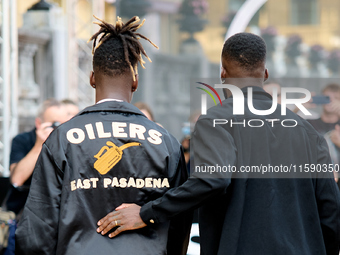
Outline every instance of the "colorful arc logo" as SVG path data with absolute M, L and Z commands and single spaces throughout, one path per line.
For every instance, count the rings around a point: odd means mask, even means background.
M 210 89 L 210 90 L 214 92 L 214 93 L 217 97 L 218 98 L 221 105 L 222 105 L 222 102 L 220 97 L 215 89 L 211 86 L 207 84 L 201 82 L 197 82 L 197 83 L 205 86 Z M 215 104 L 216 105 L 217 105 L 216 101 L 214 97 L 211 92 L 206 89 L 205 89 L 198 87 L 197 88 L 202 90 L 208 94 L 210 95 L 210 96 L 213 100 Z

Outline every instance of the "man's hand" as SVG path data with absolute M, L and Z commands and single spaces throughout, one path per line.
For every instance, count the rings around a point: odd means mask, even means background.
M 334 144 L 335 145 L 339 148 L 340 148 L 340 127 L 337 123 L 337 125 L 335 125 L 335 129 L 332 131 L 331 132 L 330 136 L 331 140 Z
M 112 212 L 108 214 L 103 218 L 98 221 L 97 226 L 98 224 L 97 232 L 103 235 L 107 233 L 112 229 L 118 226 L 118 227 L 113 233 L 109 234 L 109 237 L 112 238 L 116 236 L 122 232 L 128 230 L 133 230 L 145 227 L 146 225 L 142 220 L 139 215 L 141 207 L 135 204 L 123 204 L 118 207 Z
M 36 133 L 36 145 L 42 146 L 42 145 L 51 133 L 53 131 L 52 124 L 51 122 L 43 122 L 38 128 L 37 126 Z

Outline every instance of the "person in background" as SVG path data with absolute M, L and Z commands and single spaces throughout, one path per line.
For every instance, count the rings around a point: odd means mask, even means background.
M 321 134 L 324 135 L 328 132 L 332 130 L 334 130 L 336 125 L 340 125 L 340 85 L 338 84 L 329 84 L 323 89 L 322 94 L 329 97 L 330 99 L 330 103 L 328 104 L 323 105 L 323 110 L 321 114 L 320 118 L 313 120 L 308 120 L 311 125 Z
M 337 125 L 335 125 L 335 129 L 328 132 L 324 135 L 324 137 L 327 142 L 329 149 L 330 154 L 332 161 L 332 163 L 338 167 L 339 167 L 340 163 L 340 127 L 337 123 Z M 339 182 L 339 172 L 335 170 L 334 175 L 335 180 L 337 183 L 339 188 L 340 183 Z
M 201 113 L 200 109 L 196 111 L 194 111 L 190 116 L 188 120 L 188 122 L 184 122 L 182 128 L 182 133 L 184 136 L 181 141 L 181 142 L 183 149 L 188 172 L 190 173 L 190 142 L 191 136 L 194 126 L 198 119 Z
M 61 103 L 65 108 L 69 119 L 70 119 L 75 116 L 75 115 L 79 113 L 79 108 L 77 104 L 73 101 L 69 99 L 63 99 L 61 102 Z
M 10 179 L 12 186 L 9 191 L 10 193 L 6 203 L 7 209 L 16 213 L 17 214 L 23 209 L 28 195 L 34 168 L 42 148 L 42 145 L 56 126 L 68 120 L 68 115 L 60 102 L 55 99 L 49 99 L 44 101 L 39 110 L 38 115 L 35 120 L 35 128 L 30 131 L 19 134 L 13 138 L 12 143 L 10 157 Z
M 188 164 L 190 160 L 190 135 L 187 135 L 182 138 L 181 143 L 183 150 L 186 164 Z M 187 168 L 189 172 L 189 168 L 187 166 Z
M 151 109 L 146 103 L 142 102 L 137 102 L 133 105 L 136 106 L 149 120 L 154 121 L 154 119 L 153 114 Z
M 323 105 L 323 110 L 320 118 L 313 120 L 308 120 L 314 128 L 323 135 L 327 142 L 329 149 L 331 158 L 333 163 L 339 166 L 340 162 L 340 85 L 335 83 L 327 85 L 323 90 L 322 94 L 330 98 L 330 103 Z M 334 177 L 339 187 L 340 183 L 338 182 L 339 178 L 339 173 L 334 171 Z
M 155 122 L 153 114 L 151 109 L 146 103 L 142 102 L 138 102 L 134 104 L 149 120 L 153 121 L 157 124 L 163 128 L 164 128 L 163 125 L 157 122 Z

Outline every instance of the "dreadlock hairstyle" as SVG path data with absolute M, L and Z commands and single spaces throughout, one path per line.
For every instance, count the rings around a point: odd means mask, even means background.
M 93 65 L 94 71 L 98 71 L 102 72 L 106 75 L 111 76 L 121 75 L 130 69 L 135 82 L 135 74 L 138 74 L 137 67 L 138 61 L 145 70 L 145 62 L 142 57 L 142 53 L 151 63 L 152 61 L 148 56 L 139 40 L 141 38 L 151 43 L 154 47 L 158 49 L 158 46 L 154 44 L 151 40 L 136 31 L 144 24 L 145 19 L 140 23 L 139 17 L 135 16 L 124 24 L 119 16 L 117 19 L 115 26 L 104 21 L 95 16 L 94 16 L 99 22 L 93 22 L 100 26 L 100 30 L 91 37 L 88 42 L 93 40 L 93 47 L 92 51 L 93 57 Z

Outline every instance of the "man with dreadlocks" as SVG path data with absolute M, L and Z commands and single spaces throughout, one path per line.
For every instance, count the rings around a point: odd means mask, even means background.
M 100 30 L 91 37 L 93 44 L 93 71 L 90 76 L 90 84 L 96 91 L 96 104 L 85 109 L 69 121 L 57 128 L 50 136 L 44 144 L 34 171 L 31 189 L 16 235 L 16 254 L 58 254 L 62 255 L 75 254 L 124 254 L 128 255 L 139 254 L 151 255 L 158 254 L 185 254 L 186 250 L 191 222 L 191 213 L 183 215 L 173 220 L 147 227 L 141 230 L 131 231 L 116 239 L 112 239 L 97 232 L 97 221 L 106 215 L 123 202 L 131 202 L 142 205 L 163 195 L 168 189 L 181 185 L 187 178 L 184 158 L 179 142 L 164 129 L 150 120 L 136 107 L 130 104 L 133 94 L 137 89 L 138 84 L 137 65 L 138 61 L 144 68 L 142 54 L 149 59 L 139 40 L 141 37 L 156 47 L 149 39 L 136 31 L 144 24 L 136 16 L 124 24 L 118 16 L 115 26 L 99 19 Z M 114 227 L 119 226 L 120 221 L 113 221 Z

